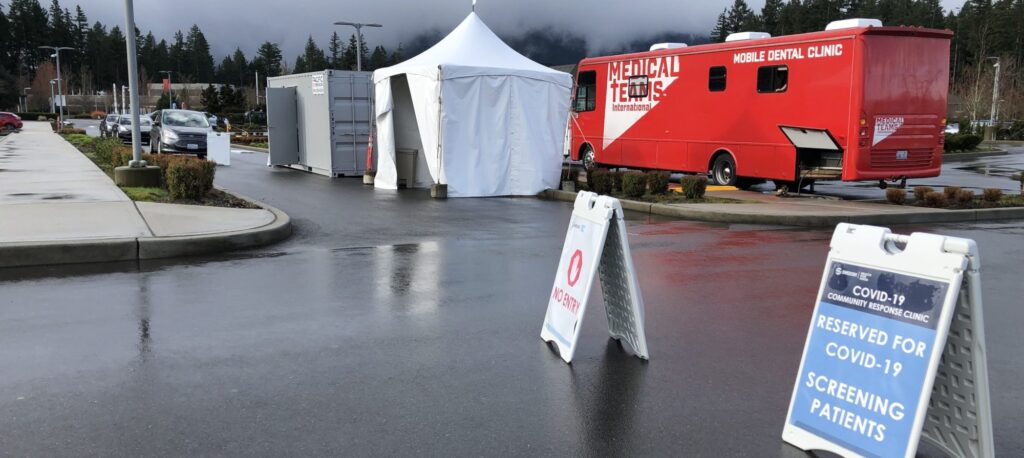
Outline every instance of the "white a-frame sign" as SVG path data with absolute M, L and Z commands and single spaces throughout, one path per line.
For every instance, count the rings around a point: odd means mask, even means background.
M 618 340 L 627 342 L 639 358 L 649 359 L 644 328 L 644 307 L 629 248 L 621 204 L 617 199 L 588 192 L 580 192 L 577 196 L 548 304 L 541 335 L 543 341 L 555 343 L 562 358 L 568 363 L 572 360 L 595 275 L 599 270 L 610 336 Z
M 836 226 L 783 432 L 783 440 L 804 450 L 826 450 L 846 456 L 887 457 L 913 457 L 922 438 L 950 456 L 990 458 L 994 455 L 992 426 L 983 323 L 978 250 L 973 240 L 922 233 L 897 235 L 882 227 L 844 224 Z

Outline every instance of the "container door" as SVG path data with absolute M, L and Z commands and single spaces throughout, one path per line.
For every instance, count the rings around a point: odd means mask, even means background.
M 269 165 L 290 165 L 299 163 L 296 87 L 284 87 L 282 88 L 266 88 L 266 94 L 268 117 L 268 129 L 270 157 Z

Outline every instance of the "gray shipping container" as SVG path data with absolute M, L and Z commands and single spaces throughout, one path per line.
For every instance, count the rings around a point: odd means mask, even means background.
M 332 177 L 362 175 L 365 170 L 367 147 L 373 121 L 373 85 L 371 72 L 326 70 L 322 71 L 268 78 L 266 91 L 269 144 L 271 165 L 287 166 Z

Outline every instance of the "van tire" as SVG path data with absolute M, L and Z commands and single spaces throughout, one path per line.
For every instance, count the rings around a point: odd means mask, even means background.
M 711 170 L 712 180 L 716 185 L 731 186 L 735 186 L 737 182 L 736 167 L 735 161 L 730 154 L 726 153 L 718 156 L 714 162 Z
M 596 157 L 595 153 L 593 149 L 590 145 L 585 145 L 583 149 L 582 154 L 580 154 L 580 160 L 582 163 L 585 170 L 589 171 L 595 169 L 598 165 L 596 161 Z

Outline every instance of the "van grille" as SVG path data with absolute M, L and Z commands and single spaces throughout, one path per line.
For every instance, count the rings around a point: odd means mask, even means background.
M 893 169 L 920 169 L 930 167 L 934 154 L 933 149 L 912 149 L 908 150 L 871 150 L 871 167 L 874 169 L 884 170 Z M 906 151 L 907 154 L 905 159 L 898 159 L 899 151 Z

